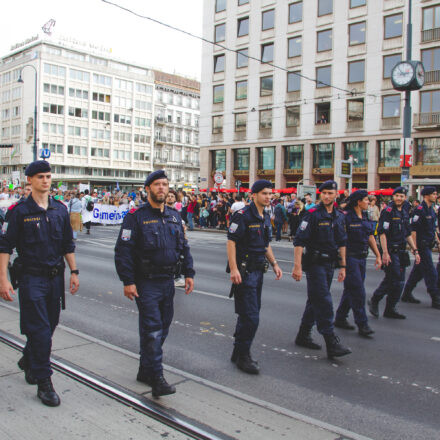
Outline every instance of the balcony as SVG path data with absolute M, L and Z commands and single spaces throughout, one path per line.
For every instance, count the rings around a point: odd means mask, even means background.
M 432 28 L 434 29 L 430 29 L 422 31 L 421 41 L 424 42 L 440 41 L 440 28 Z
M 153 164 L 156 165 L 166 165 L 168 162 L 168 158 L 159 157 L 155 157 L 153 160 Z
M 439 83 L 440 81 L 440 70 L 432 70 L 434 71 L 429 71 L 425 72 L 425 84 L 430 84 Z
M 155 119 L 155 123 L 158 124 L 165 124 L 167 122 L 165 117 L 161 116 L 156 116 Z
M 356 120 L 351 120 L 347 121 L 347 127 L 346 131 L 348 132 L 363 131 L 364 126 L 364 122 L 363 119 L 360 119 Z
M 166 142 L 166 137 L 164 136 L 156 135 L 154 139 L 157 144 L 162 143 L 162 144 Z
M 381 127 L 383 129 L 391 129 L 400 128 L 400 116 L 396 116 L 398 117 L 390 117 L 382 118 L 382 122 Z
M 319 135 L 326 134 L 330 134 L 331 132 L 331 124 L 329 123 L 324 123 L 320 124 L 315 124 L 314 130 L 314 134 Z
M 440 112 L 435 112 L 431 113 L 418 113 L 414 114 L 414 127 L 419 130 L 439 129 L 440 125 Z

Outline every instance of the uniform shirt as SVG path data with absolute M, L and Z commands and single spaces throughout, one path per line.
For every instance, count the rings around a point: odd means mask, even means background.
M 409 221 L 408 211 L 405 209 L 398 210 L 392 201 L 386 208 L 382 210 L 379 220 L 378 229 L 378 235 L 385 234 L 387 239 L 387 244 L 396 245 L 404 245 L 406 241 L 406 237 L 410 235 L 411 231 Z
M 309 209 L 305 214 L 303 219 L 299 226 L 295 236 L 294 245 L 304 247 L 309 251 L 318 251 L 332 255 L 336 255 L 338 248 L 346 246 L 347 236 L 345 226 L 345 219 L 344 215 L 334 207 L 332 213 L 328 212 L 324 205 L 321 203 L 314 208 Z
M 148 201 L 143 206 L 136 210 L 131 210 L 125 217 L 117 241 L 115 249 L 115 263 L 117 272 L 121 281 L 126 285 L 135 284 L 138 267 L 142 260 L 150 260 L 152 265 L 161 267 L 172 266 L 177 263 L 181 254 L 184 256 L 183 269 L 184 276 L 193 278 L 195 273 L 193 269 L 193 261 L 183 229 L 181 215 L 174 209 L 164 205 L 164 211 L 152 207 Z
M 425 201 L 423 201 L 415 210 L 411 222 L 411 229 L 416 232 L 416 237 L 418 245 L 424 242 L 427 244 L 429 244 L 433 242 L 435 238 L 435 233 L 437 225 L 437 220 L 435 211 L 432 205 L 429 209 Z
M 31 194 L 26 200 L 15 205 L 8 214 L 8 221 L 4 223 L 0 239 L 0 253 L 12 254 L 14 248 L 16 248 L 19 256 L 24 264 L 34 267 L 51 267 L 61 263 L 64 254 L 73 253 L 75 249 L 69 215 L 65 205 L 49 196 L 49 206 L 46 210 L 37 205 Z
M 368 218 L 367 212 L 362 212 L 362 218 L 359 218 L 354 209 L 348 209 L 345 215 L 345 220 L 347 235 L 347 253 L 351 253 L 353 254 L 362 252 L 368 249 L 368 241 L 370 236 L 374 233 L 373 224 Z
M 256 256 L 263 256 L 266 252 L 271 240 L 271 223 L 269 214 L 264 211 L 261 217 L 253 201 L 251 204 L 233 214 L 227 236 L 229 240 L 236 242 L 237 256 L 240 257 L 246 254 L 250 254 Z

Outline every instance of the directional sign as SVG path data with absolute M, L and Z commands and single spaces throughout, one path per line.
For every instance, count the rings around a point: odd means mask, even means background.
M 50 150 L 51 149 L 45 148 L 41 150 L 41 155 L 40 157 L 44 159 L 46 159 L 50 158 L 51 153 Z

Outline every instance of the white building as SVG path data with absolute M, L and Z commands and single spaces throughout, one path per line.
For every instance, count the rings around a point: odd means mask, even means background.
M 403 117 L 403 95 L 392 88 L 390 77 L 391 68 L 406 56 L 407 0 L 210 0 L 205 2 L 204 17 L 204 37 L 223 46 L 204 43 L 203 50 L 200 133 L 202 181 L 204 186 L 212 187 L 214 170 L 224 171 L 227 187 L 233 187 L 235 179 L 250 184 L 260 177 L 271 179 L 277 188 L 296 185 L 299 180 L 317 183 L 333 178 L 336 161 L 353 155 L 355 162 L 354 186 L 372 189 L 397 186 L 400 181 L 399 159 Z M 423 61 L 426 72 L 426 83 L 422 90 L 412 93 L 412 136 L 415 141 L 414 164 L 410 171 L 413 177 L 440 176 L 440 0 L 413 0 L 413 59 Z M 343 188 L 345 179 L 337 179 Z

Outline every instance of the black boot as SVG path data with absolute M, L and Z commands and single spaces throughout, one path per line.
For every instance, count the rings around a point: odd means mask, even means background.
M 421 301 L 415 298 L 410 290 L 405 288 L 402 295 L 401 300 L 402 302 L 416 304 L 420 304 L 421 302 Z
M 363 323 L 365 324 L 360 324 L 358 327 L 358 334 L 363 337 L 368 338 L 372 338 L 372 334 L 374 334 L 374 330 L 371 329 L 367 323 Z
M 374 296 L 368 301 L 369 310 L 372 315 L 377 318 L 379 317 L 379 310 L 378 306 L 379 302 Z
M 395 308 L 396 307 L 389 307 L 387 306 L 384 311 L 383 316 L 387 318 L 396 319 L 406 319 L 406 316 L 398 312 Z
M 438 297 L 434 296 L 433 298 L 432 296 L 432 308 L 439 309 L 440 309 L 440 297 Z
M 355 330 L 355 326 L 351 325 L 348 321 L 347 319 L 336 319 L 334 323 L 334 326 L 338 328 L 349 330 Z
M 33 376 L 30 370 L 30 366 L 27 357 L 23 355 L 18 362 L 18 366 L 25 374 L 25 379 L 28 384 L 33 385 L 37 384 L 36 380 Z
M 249 374 L 259 374 L 259 367 L 257 361 L 253 360 L 249 352 L 239 353 L 235 349 L 230 360 L 235 363 L 239 369 Z
M 340 339 L 334 334 L 330 334 L 332 335 L 324 335 L 324 338 L 326 343 L 327 351 L 327 355 L 329 359 L 331 359 L 335 357 L 340 357 L 352 353 L 350 349 L 344 346 L 340 343 Z
M 40 399 L 42 403 L 48 406 L 55 407 L 60 405 L 60 399 L 58 395 L 55 391 L 52 384 L 50 377 L 45 379 L 38 381 L 38 389 L 37 394 Z
M 155 398 L 160 396 L 173 394 L 176 392 L 176 388 L 172 385 L 168 384 L 166 380 L 162 374 L 159 375 L 152 378 L 152 394 Z
M 306 328 L 302 326 L 301 326 L 295 340 L 295 345 L 315 350 L 319 350 L 323 347 L 321 345 L 315 342 L 312 338 L 311 333 L 311 329 Z
M 89 235 L 90 235 L 90 231 L 88 228 L 86 234 Z
M 152 386 L 152 377 L 146 371 L 141 368 L 140 366 L 137 375 L 137 381 L 144 383 L 150 386 Z

